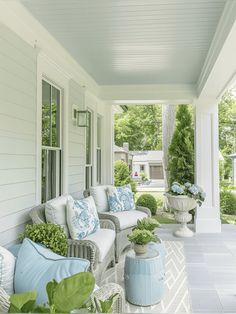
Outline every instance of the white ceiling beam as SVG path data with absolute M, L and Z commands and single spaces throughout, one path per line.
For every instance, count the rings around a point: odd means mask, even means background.
M 195 86 L 190 84 L 180 85 L 175 85 L 155 84 L 151 85 L 107 85 L 101 86 L 100 90 L 100 94 L 101 98 L 107 101 L 113 101 L 114 104 L 121 104 L 144 103 L 166 103 L 171 104 L 188 103 L 192 103 L 194 98 L 196 98 L 196 91 Z
M 236 77 L 236 15 L 236 1 L 229 0 L 226 4 L 219 23 L 202 70 L 198 80 L 197 89 L 197 94 L 198 98 L 205 97 L 210 97 L 219 98 L 226 89 L 229 88 L 232 83 Z

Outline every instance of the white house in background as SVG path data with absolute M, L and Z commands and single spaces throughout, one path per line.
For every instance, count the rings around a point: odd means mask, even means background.
M 232 180 L 234 185 L 236 185 L 236 153 L 232 154 L 229 156 L 232 160 Z
M 129 150 L 129 144 L 127 143 L 123 143 L 123 147 L 122 147 L 115 145 L 114 146 L 114 161 L 120 160 L 125 162 L 129 167 L 130 171 L 132 171 L 132 167 L 133 157 L 132 153 Z
M 163 151 L 132 151 L 133 159 L 132 173 L 134 177 L 136 176 L 140 176 L 140 173 L 144 173 L 146 177 L 150 180 L 164 180 L 163 158 Z

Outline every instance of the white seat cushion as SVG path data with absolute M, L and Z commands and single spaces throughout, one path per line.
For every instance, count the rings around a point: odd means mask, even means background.
M 139 219 L 140 219 L 148 217 L 149 216 L 145 213 L 137 210 L 129 210 L 131 211 L 113 212 L 105 213 L 116 217 L 119 219 L 120 226 L 120 230 L 124 230 L 124 229 L 136 226 L 138 218 Z
M 89 240 L 93 242 L 98 246 L 100 254 L 99 255 L 99 262 L 102 262 L 110 249 L 115 240 L 115 231 L 110 229 L 99 229 L 99 230 L 92 234 L 91 234 L 83 239 L 85 240 Z

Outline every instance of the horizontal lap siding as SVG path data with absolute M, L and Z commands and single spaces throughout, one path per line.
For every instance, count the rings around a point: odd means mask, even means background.
M 29 219 L 28 213 L 31 207 L 35 205 L 36 173 L 36 92 L 37 58 L 36 51 L 3 25 L 0 28 L 0 245 L 8 246 L 13 243 L 24 229 L 24 225 Z
M 72 124 L 71 115 L 69 115 L 69 160 L 68 179 L 69 189 L 69 193 L 77 197 L 81 197 L 84 189 L 85 165 L 85 129 L 82 127 L 77 127 Z M 69 86 L 69 112 L 71 113 L 73 104 L 79 105 L 79 109 L 83 110 L 84 106 L 84 89 L 71 79 Z

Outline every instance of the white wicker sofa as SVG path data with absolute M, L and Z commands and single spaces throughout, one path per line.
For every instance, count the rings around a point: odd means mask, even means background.
M 87 259 L 90 261 L 90 270 L 94 275 L 98 284 L 101 282 L 103 275 L 108 267 L 110 265 L 114 266 L 115 262 L 115 226 L 110 220 L 106 219 L 99 219 L 100 223 L 100 230 L 99 230 L 83 239 L 84 240 L 74 240 L 70 238 L 69 230 L 67 225 L 66 218 L 66 206 L 68 195 L 63 195 L 61 196 L 50 201 L 50 202 L 55 201 L 57 208 L 55 204 L 55 211 L 52 216 L 49 222 L 57 224 L 63 227 L 65 232 L 68 237 L 69 248 L 68 251 L 68 256 L 73 257 L 79 257 Z M 32 208 L 29 214 L 34 224 L 47 223 L 45 212 L 45 208 L 46 204 L 42 204 L 33 208 Z
M 136 226 L 138 220 L 147 217 L 151 217 L 151 213 L 149 209 L 144 207 L 136 206 L 135 210 L 126 211 L 118 212 L 114 213 L 109 211 L 109 208 L 106 191 L 108 186 L 106 185 L 96 186 L 92 187 L 88 190 L 84 191 L 84 196 L 86 197 L 90 195 L 93 196 L 96 206 L 98 213 L 99 219 L 103 219 L 110 220 L 115 226 L 116 233 L 115 248 L 115 252 L 116 262 L 118 262 L 120 255 L 125 248 L 130 245 L 130 243 L 127 238 L 127 235 L 131 232 L 132 228 Z

